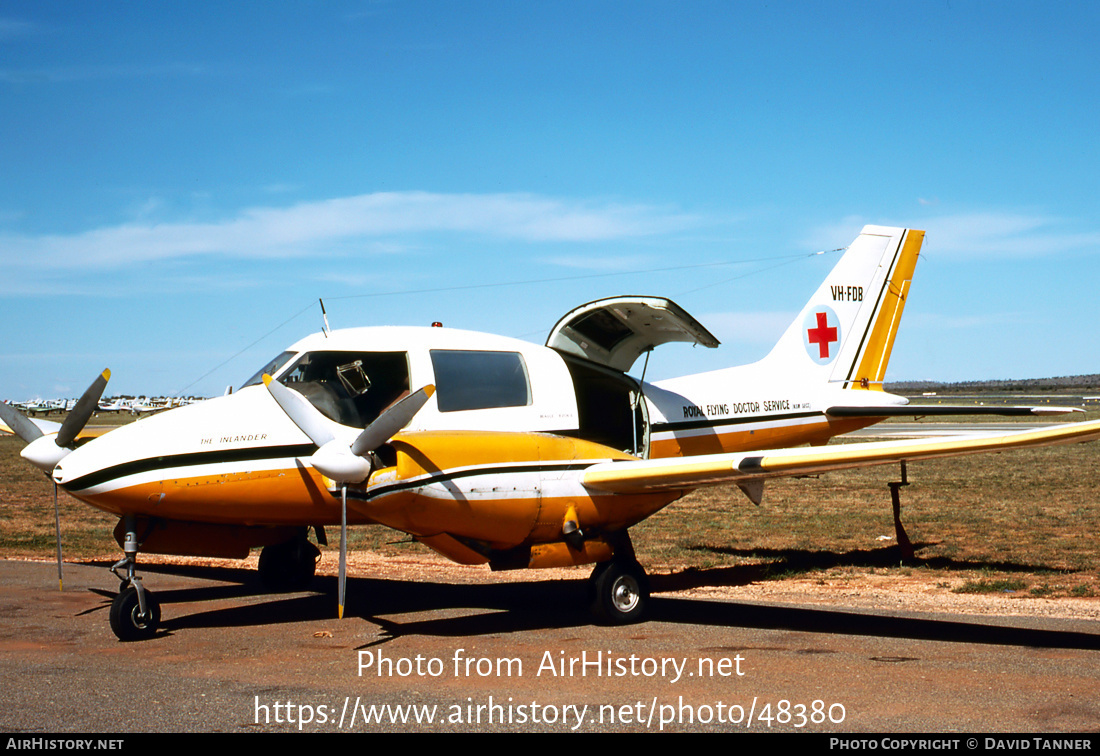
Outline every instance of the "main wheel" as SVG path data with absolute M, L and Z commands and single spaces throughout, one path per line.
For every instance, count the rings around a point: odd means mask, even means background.
M 620 625 L 638 622 L 644 613 L 649 597 L 648 579 L 640 565 L 636 563 L 623 563 L 614 560 L 597 564 L 590 579 L 591 610 L 599 622 L 606 624 Z
M 150 591 L 145 591 L 146 612 L 142 615 L 136 587 L 128 587 L 117 595 L 112 603 L 109 615 L 111 629 L 120 640 L 125 642 L 143 640 L 153 637 L 158 629 L 160 620 L 160 606 Z
M 278 592 L 302 590 L 308 586 L 315 574 L 317 561 L 321 553 L 313 544 L 303 538 L 292 541 L 266 546 L 261 551 L 258 568 L 261 580 L 268 589 Z

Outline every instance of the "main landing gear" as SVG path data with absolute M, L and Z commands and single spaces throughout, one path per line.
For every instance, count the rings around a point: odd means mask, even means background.
M 314 577 L 318 560 L 321 554 L 320 550 L 307 539 L 306 531 L 304 529 L 298 538 L 282 543 L 269 545 L 263 548 L 260 555 L 258 568 L 260 579 L 268 590 L 275 592 L 287 592 L 305 589 Z
M 893 514 L 896 536 L 896 541 L 898 545 L 902 562 L 912 562 L 915 555 L 914 548 L 906 533 L 900 517 L 901 506 L 900 495 L 900 488 L 908 485 L 906 462 L 901 461 L 901 481 L 888 483 L 891 493 Z
M 158 629 L 160 620 L 160 605 L 151 593 L 143 588 L 140 576 L 136 575 L 136 558 L 140 545 L 136 531 L 135 518 L 129 514 L 125 519 L 124 558 L 109 569 L 121 580 L 120 591 L 112 603 L 109 615 L 111 629 L 120 640 L 125 642 L 143 640 L 153 637 Z M 125 569 L 125 577 L 119 573 L 119 569 Z
M 631 624 L 640 621 L 647 607 L 650 595 L 649 582 L 644 569 L 636 559 L 628 534 L 624 530 L 614 548 L 614 557 L 609 561 L 596 564 L 589 580 L 589 602 L 592 613 L 600 624 L 617 625 Z

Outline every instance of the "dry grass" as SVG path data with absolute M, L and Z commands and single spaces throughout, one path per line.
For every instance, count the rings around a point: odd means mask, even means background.
M 902 565 L 892 539 L 894 532 L 887 482 L 898 478 L 897 468 L 882 467 L 836 473 L 816 478 L 770 481 L 761 507 L 754 507 L 736 487 L 713 488 L 692 494 L 631 530 L 640 560 L 653 571 L 680 572 L 707 569 L 707 580 L 730 584 L 796 577 L 826 584 L 872 574 L 917 580 L 943 588 L 982 592 L 1009 591 L 1031 597 L 1100 596 L 1100 556 L 1095 537 L 1100 531 L 1100 442 L 923 462 L 909 465 L 910 486 L 902 489 L 902 517 L 918 555 L 912 564 Z M 53 484 L 19 457 L 20 440 L 0 436 L 0 556 L 50 557 L 54 554 Z M 83 505 L 62 493 L 60 499 L 66 559 L 121 555 L 111 535 L 116 518 Z M 399 555 L 423 550 L 419 545 L 398 543 L 406 537 L 378 526 L 353 529 L 350 547 Z
M 0 555 L 11 557 L 33 557 L 54 556 L 56 547 L 53 496 L 54 485 L 44 474 L 24 461 L 18 454 L 24 443 L 13 436 L 0 436 Z M 62 539 L 67 559 L 85 557 L 119 551 L 111 535 L 118 518 L 88 507 L 62 491 L 58 497 L 62 526 Z
M 1100 444 L 1093 443 L 922 462 L 909 465 L 909 486 L 901 489 L 902 520 L 917 551 L 914 561 L 902 566 L 896 546 L 888 481 L 900 479 L 897 468 L 882 467 L 833 473 L 816 478 L 772 481 L 766 487 L 763 504 L 755 508 L 735 486 L 698 491 L 644 522 L 631 532 L 645 564 L 675 570 L 691 567 L 727 567 L 730 581 L 800 576 L 826 581 L 868 572 L 912 575 L 949 586 L 967 580 L 977 585 L 1010 579 L 1020 592 L 1050 597 L 1100 595 L 1100 556 L 1095 535 L 1100 532 Z

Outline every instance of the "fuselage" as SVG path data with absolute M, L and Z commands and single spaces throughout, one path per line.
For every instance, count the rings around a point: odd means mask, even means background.
M 290 347 L 273 365 L 273 378 L 301 391 L 352 437 L 386 406 L 409 390 L 433 383 L 436 394 L 401 434 L 413 438 L 417 432 L 534 433 L 590 441 L 585 452 L 593 462 L 621 456 L 663 457 L 773 448 L 824 441 L 873 420 L 830 421 L 823 410 L 837 401 L 831 390 L 815 393 L 787 377 L 764 374 L 751 365 L 649 384 L 543 346 L 499 336 L 451 329 L 382 327 L 344 330 L 310 336 Z M 317 449 L 256 381 L 232 394 L 165 412 L 122 427 L 82 445 L 57 466 L 54 479 L 76 497 L 110 512 L 190 521 L 252 525 L 331 524 L 339 517 L 334 485 L 310 467 L 308 457 Z M 477 464 L 476 444 L 468 440 L 453 457 L 456 464 Z M 381 470 L 360 487 L 359 497 L 368 499 Z M 566 452 L 556 449 L 546 451 L 547 459 Z M 370 521 L 360 510 L 358 521 Z

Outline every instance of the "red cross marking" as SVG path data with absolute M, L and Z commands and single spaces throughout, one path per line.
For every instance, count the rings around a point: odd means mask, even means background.
M 810 344 L 819 344 L 819 358 L 824 359 L 829 358 L 829 345 L 838 340 L 837 335 L 837 328 L 827 326 L 827 316 L 825 312 L 816 312 L 817 327 L 808 329 L 808 340 Z

